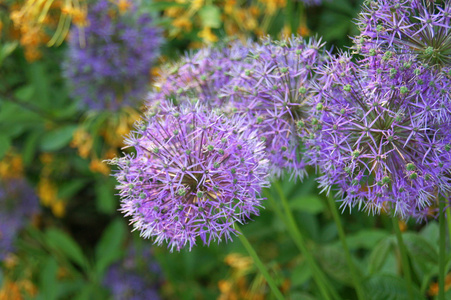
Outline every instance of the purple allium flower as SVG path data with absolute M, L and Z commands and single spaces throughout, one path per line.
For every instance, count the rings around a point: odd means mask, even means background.
M 234 41 L 223 47 L 211 47 L 203 48 L 194 54 L 186 54 L 179 62 L 167 66 L 160 77 L 155 84 L 158 91 L 150 93 L 148 100 L 148 105 L 153 105 L 157 102 L 163 100 L 169 100 L 173 102 L 189 99 L 199 99 L 203 104 L 213 108 L 219 108 L 225 111 L 230 109 L 224 99 L 218 97 L 219 91 L 232 80 L 231 70 L 237 65 L 241 66 L 246 63 L 246 59 L 253 45 L 250 41 L 247 46 L 238 41 Z
M 249 68 L 237 66 L 235 70 L 234 79 L 222 92 L 222 96 L 226 98 L 236 107 L 238 111 L 247 112 L 260 136 L 265 142 L 271 166 L 272 175 L 279 177 L 284 171 L 288 171 L 291 177 L 302 179 L 305 173 L 305 163 L 302 157 L 300 138 L 311 131 L 304 125 L 311 123 L 309 113 L 312 95 L 312 84 L 316 79 L 314 69 L 323 64 L 326 58 L 321 40 L 311 39 L 307 41 L 301 38 L 294 37 L 287 40 L 275 41 L 268 38 L 263 40 L 263 45 L 254 51 L 252 59 L 253 63 Z
M 160 299 L 157 291 L 158 289 L 158 276 L 161 272 L 158 265 L 152 259 L 150 251 L 141 251 L 137 253 L 136 249 L 132 247 L 129 247 L 125 258 L 118 263 L 111 265 L 104 278 L 104 286 L 110 290 L 113 300 L 123 300 Z
M 39 203 L 37 196 L 33 190 L 23 178 L 12 178 L 10 179 L 1 179 L 0 182 L 0 260 L 3 260 L 8 253 L 14 250 L 13 244 L 14 240 L 20 229 L 24 227 L 33 215 L 38 211 Z
M 358 25 L 362 34 L 354 39 L 357 48 L 363 52 L 374 51 L 375 47 L 382 46 L 400 53 L 414 53 L 420 59 L 428 64 L 442 66 L 449 66 L 451 62 L 451 2 L 447 1 L 405 0 L 401 1 L 391 0 L 375 0 L 367 2 L 363 7 L 363 11 L 359 14 Z
M 175 107 L 170 104 L 160 106 L 161 113 L 149 113 L 142 121 L 137 123 L 136 130 L 126 139 L 125 144 L 136 149 L 136 154 L 128 154 L 121 158 L 113 160 L 112 164 L 118 164 L 119 170 L 115 175 L 119 183 L 117 188 L 122 199 L 121 210 L 130 217 L 135 229 L 139 230 L 144 238 L 154 237 L 157 244 L 167 241 L 170 248 L 179 250 L 187 245 L 191 249 L 196 243 L 196 237 L 200 237 L 205 245 L 213 241 L 229 240 L 236 232 L 233 226 L 235 222 L 242 223 L 253 214 L 258 215 L 262 200 L 259 196 L 262 187 L 266 186 L 267 162 L 265 158 L 264 145 L 259 141 L 255 132 L 250 130 L 242 117 L 236 115 L 228 119 L 198 105 L 190 105 L 188 100 L 185 105 Z
M 413 58 L 388 51 L 371 56 L 357 63 L 353 63 L 349 55 L 343 54 L 335 59 L 320 71 L 323 75 L 319 81 L 317 104 L 312 114 L 316 114 L 322 129 L 321 135 L 317 142 L 317 160 L 323 174 L 319 179 L 320 186 L 329 192 L 332 186 L 336 187 L 343 207 L 356 207 L 375 213 L 388 208 L 396 215 L 405 218 L 412 216 L 420 220 L 425 218 L 432 203 L 436 201 L 437 194 L 450 190 L 451 150 L 450 137 L 450 107 L 449 80 L 423 65 L 417 64 Z
M 64 66 L 64 72 L 70 83 L 73 96 L 82 100 L 89 108 L 97 110 L 116 110 L 123 106 L 132 105 L 139 102 L 147 90 L 151 68 L 159 52 L 159 47 L 161 43 L 160 31 L 153 25 L 152 20 L 148 15 L 139 15 L 135 6 L 125 13 L 119 12 L 116 4 L 106 0 L 101 0 L 89 7 L 88 18 L 89 25 L 82 30 L 75 28 L 72 32 L 67 56 Z

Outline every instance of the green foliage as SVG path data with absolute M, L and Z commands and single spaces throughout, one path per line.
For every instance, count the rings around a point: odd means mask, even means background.
M 41 195 L 46 193 L 64 204 L 64 213 L 59 216 L 55 213 L 55 204 L 41 204 L 41 211 L 16 238 L 17 248 L 12 259 L 0 261 L 0 295 L 5 281 L 18 282 L 28 280 L 36 289 L 36 295 L 24 299 L 110 299 L 111 295 L 102 284 L 110 267 L 123 261 L 127 248 L 150 249 L 162 272 L 155 275 L 163 299 L 215 299 L 228 296 L 224 286 L 230 286 L 240 299 L 257 295 L 271 300 L 269 288 L 238 239 L 205 247 L 197 244 L 192 250 L 170 253 L 165 244 L 158 246 L 131 233 L 132 229 L 117 210 L 120 198 L 116 195 L 114 178 L 92 168 L 92 161 L 102 162 L 108 149 L 117 154 L 131 149 L 121 149 L 121 145 L 112 143 L 104 136 L 120 124 L 121 116 L 114 112 L 93 113 L 82 109 L 77 101 L 68 96 L 67 84 L 62 77 L 60 64 L 67 50 L 65 45 L 58 48 L 42 48 L 43 59 L 30 63 L 25 60 L 22 45 L 17 41 L 4 41 L 4 36 L 0 36 L 0 160 L 19 154 L 23 163 L 23 175 Z M 264 207 L 254 221 L 241 228 L 287 299 L 322 299 L 312 269 L 290 233 L 291 224 L 285 213 L 276 189 L 272 187 L 264 191 Z M 279 182 L 295 223 L 331 288 L 335 289 L 342 299 L 357 299 L 345 254 L 325 196 L 318 191 L 315 173 L 312 169 L 309 175 L 302 183 L 285 179 Z M 397 241 L 386 215 L 373 217 L 355 211 L 351 214 L 343 213 L 341 217 L 346 234 L 346 240 L 359 276 L 364 284 L 366 300 L 408 299 Z M 304 7 L 298 2 L 291 8 L 278 9 L 272 16 L 265 15 L 256 21 L 263 34 L 279 36 L 286 24 L 296 28 L 304 21 L 299 17 L 303 12 L 307 17 L 307 26 L 312 35 L 319 35 L 337 50 L 350 45 L 349 36 L 357 32 L 352 20 L 356 17 L 362 1 L 354 0 L 325 1 L 321 7 Z M 177 8 L 190 9 L 191 1 L 150 1 L 143 5 L 140 12 L 154 16 L 158 25 L 168 34 L 168 40 L 162 49 L 163 61 L 178 58 L 183 51 L 202 41 L 198 34 L 205 26 L 211 28 L 221 41 L 233 39 L 225 34 L 225 19 L 223 1 L 209 1 L 192 15 L 193 29 L 178 36 L 172 36 L 173 20 L 167 17 L 167 10 Z M 434 219 L 425 225 L 408 224 L 408 230 L 403 235 L 412 270 L 415 299 L 426 299 L 430 285 L 437 282 L 439 227 Z M 79 129 L 84 129 L 93 141 L 87 155 L 82 155 L 73 143 Z M 255 32 L 243 30 L 243 18 L 238 18 L 241 37 L 255 39 Z M 241 5 L 256 4 L 262 13 L 266 10 L 261 1 L 237 1 Z M 44 178 L 53 184 L 54 191 L 49 185 L 43 187 Z M 142 256 L 142 264 L 145 268 L 149 262 Z M 0 18 L 4 20 L 4 14 L 0 9 Z M 451 263 L 448 257 L 447 271 Z M 451 289 L 447 295 L 451 300 Z

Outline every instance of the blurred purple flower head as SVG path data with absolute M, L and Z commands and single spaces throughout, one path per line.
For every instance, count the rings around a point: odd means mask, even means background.
M 145 238 L 155 237 L 155 243 L 160 244 L 165 240 L 170 248 L 178 250 L 186 246 L 191 249 L 199 235 L 204 244 L 208 244 L 212 241 L 230 240 L 235 231 L 234 222 L 242 223 L 254 214 L 258 215 L 262 200 L 259 196 L 262 187 L 267 186 L 267 161 L 265 157 L 264 146 L 257 138 L 255 131 L 251 131 L 243 118 L 236 115 L 228 119 L 197 104 L 190 104 L 188 100 L 178 108 L 168 104 L 160 105 L 160 113 L 150 113 L 136 125 L 136 130 L 125 141 L 126 146 L 135 148 L 137 154 L 128 154 L 111 162 L 118 165 L 119 170 L 115 175 L 119 183 L 117 188 L 122 199 L 121 209 Z
M 301 138 L 316 130 L 315 125 L 311 126 L 311 118 L 309 114 L 312 96 L 312 85 L 316 78 L 315 69 L 323 64 L 327 56 L 323 49 L 324 43 L 317 39 L 306 40 L 296 37 L 287 40 L 277 41 L 267 38 L 262 41 L 263 45 L 255 48 L 251 58 L 252 64 L 237 66 L 234 70 L 233 79 L 227 87 L 222 90 L 222 95 L 236 107 L 238 111 L 247 113 L 254 128 L 258 129 L 260 138 L 265 142 L 271 166 L 271 172 L 273 176 L 279 177 L 287 170 L 291 177 L 302 179 L 305 174 L 305 162 L 301 154 Z
M 34 191 L 23 178 L 12 178 L 10 179 L 0 179 L 0 260 L 4 259 L 6 255 L 14 250 L 13 243 L 16 236 L 22 227 L 23 228 L 28 222 L 33 214 L 37 213 L 39 206 L 39 201 Z
M 153 260 L 149 249 L 146 247 L 147 251 L 138 251 L 133 247 L 129 247 L 127 250 L 126 257 L 119 262 L 110 266 L 104 278 L 104 285 L 111 293 L 113 300 L 123 300 L 160 299 L 157 291 L 159 282 L 158 277 L 161 272 L 158 265 Z
M 402 1 L 388 0 L 375 0 L 371 1 L 366 1 L 360 14 L 357 23 L 362 34 L 354 39 L 357 48 L 365 53 L 371 51 L 380 46 L 393 50 L 398 53 L 407 53 L 416 54 L 420 60 L 430 65 L 447 66 L 451 65 L 451 2 L 445 1 L 407 0 Z
M 180 61 L 173 64 L 167 65 L 162 74 L 155 84 L 157 91 L 151 93 L 148 97 L 148 104 L 153 105 L 157 102 L 163 100 L 169 100 L 177 105 L 177 101 L 189 99 L 200 100 L 203 105 L 227 111 L 232 110 L 224 99 L 219 97 L 219 91 L 233 79 L 231 72 L 237 65 L 241 66 L 246 63 L 246 59 L 254 45 L 251 41 L 248 45 L 244 45 L 239 41 L 233 41 L 221 47 L 211 47 L 203 48 L 193 54 L 186 54 Z
M 451 150 L 450 119 L 450 108 L 449 79 L 418 63 L 411 57 L 405 55 L 399 56 L 388 50 L 369 57 L 357 63 L 353 63 L 349 55 L 343 54 L 333 60 L 318 73 L 323 74 L 319 81 L 316 109 L 312 111 L 317 117 L 322 129 L 321 137 L 317 141 L 316 156 L 323 175 L 319 178 L 320 186 L 329 192 L 332 186 L 336 186 L 343 207 L 362 209 L 375 214 L 388 207 L 393 214 L 404 218 L 413 217 L 420 220 L 430 213 L 430 207 L 437 198 L 437 194 L 450 190 Z
M 146 93 L 150 77 L 150 70 L 159 52 L 159 47 L 162 41 L 159 29 L 154 26 L 151 18 L 147 15 L 140 15 L 135 6 L 124 12 L 119 12 L 116 4 L 106 0 L 100 0 L 88 8 L 88 26 L 81 30 L 76 28 L 72 31 L 66 60 L 63 65 L 65 76 L 69 81 L 73 97 L 80 98 L 85 105 L 91 109 L 98 110 L 117 110 L 121 107 L 138 103 Z

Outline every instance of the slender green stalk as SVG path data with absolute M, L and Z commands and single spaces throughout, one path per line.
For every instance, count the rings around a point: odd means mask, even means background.
M 449 241 L 451 244 L 451 208 L 449 207 L 447 207 L 446 211 L 446 215 L 445 217 L 447 222 L 448 228 Z
M 396 236 L 401 256 L 403 270 L 406 281 L 407 288 L 409 296 L 409 299 L 414 299 L 414 296 L 412 286 L 412 281 L 409 262 L 405 245 L 403 241 L 402 235 L 401 231 L 399 227 L 398 218 L 394 217 L 392 217 L 393 226 Z
M 445 211 L 445 199 L 439 196 L 439 227 L 440 231 L 439 250 L 439 273 L 438 275 L 439 287 L 438 300 L 445 300 L 445 281 L 446 249 L 446 234 Z
M 278 182 L 276 182 L 272 185 L 276 188 L 282 203 L 286 217 L 283 219 L 286 224 L 289 231 L 295 243 L 301 252 L 304 256 L 311 269 L 314 279 L 322 295 L 323 299 L 327 300 L 331 299 L 329 292 L 334 299 L 340 299 L 339 295 L 327 280 L 325 275 L 317 265 L 313 257 L 308 248 L 304 239 L 297 226 L 292 213 L 289 207 L 288 202 Z
M 363 300 L 365 299 L 364 293 L 358 273 L 354 263 L 350 254 L 349 248 L 347 243 L 344 229 L 340 219 L 340 217 L 333 197 L 331 193 L 327 198 L 334 220 L 338 230 L 338 234 L 344 250 L 346 259 L 351 275 L 357 295 L 358 299 Z
M 272 278 L 269 274 L 266 268 L 262 262 L 259 258 L 256 252 L 245 236 L 236 224 L 235 225 L 235 229 L 239 232 L 238 236 L 244 246 L 253 260 L 255 264 L 258 268 L 266 280 L 270 287 L 273 293 L 278 300 L 284 300 L 284 297 L 280 291 Z
M 287 0 L 286 9 L 286 13 L 288 24 L 290 28 L 291 32 L 291 34 L 296 34 L 296 30 L 294 22 L 294 15 L 293 17 L 294 11 L 294 5 L 293 0 Z

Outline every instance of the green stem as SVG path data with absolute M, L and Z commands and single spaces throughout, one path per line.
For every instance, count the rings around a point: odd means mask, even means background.
M 245 236 L 236 224 L 235 225 L 235 229 L 239 232 L 238 235 L 239 238 L 253 260 L 255 264 L 265 278 L 271 289 L 273 293 L 278 300 L 284 300 L 284 297 L 280 291 L 272 278 L 269 274 L 266 268 L 262 262 L 259 258 L 256 252 Z
M 446 234 L 445 211 L 445 198 L 439 196 L 439 226 L 440 230 L 439 251 L 439 273 L 438 275 L 439 287 L 438 300 L 445 300 L 445 278 L 446 272 L 445 268 L 446 262 Z
M 334 289 L 328 282 L 326 277 L 321 270 L 317 265 L 312 255 L 308 249 L 305 241 L 297 226 L 292 213 L 289 207 L 288 202 L 280 186 L 279 182 L 275 182 L 274 185 L 277 190 L 283 206 L 286 217 L 283 219 L 286 224 L 291 235 L 295 243 L 305 258 L 310 267 L 315 281 L 318 286 L 323 298 L 321 299 L 330 299 L 329 291 L 334 299 L 340 299 L 337 293 Z
M 399 248 L 401 256 L 403 272 L 406 279 L 406 283 L 409 296 L 409 299 L 414 299 L 414 296 L 412 288 L 412 281 L 409 263 L 407 252 L 405 245 L 403 241 L 401 230 L 400 230 L 398 222 L 398 218 L 392 216 L 392 220 L 394 229 L 398 243 Z
M 331 193 L 327 198 L 334 220 L 338 230 L 338 234 L 344 251 L 345 252 L 345 256 L 351 275 L 357 295 L 358 299 L 364 300 L 365 298 L 362 286 L 359 277 L 357 270 L 350 254 L 349 248 L 347 243 L 344 229 L 340 219 L 340 217 L 333 197 Z
M 447 222 L 448 228 L 449 241 L 451 244 L 451 208 L 448 206 L 446 210 L 446 215 L 445 217 Z
M 294 15 L 293 17 L 294 11 L 294 5 L 293 0 L 287 0 L 286 11 L 287 20 L 291 31 L 291 34 L 296 34 L 296 30 L 294 22 Z

